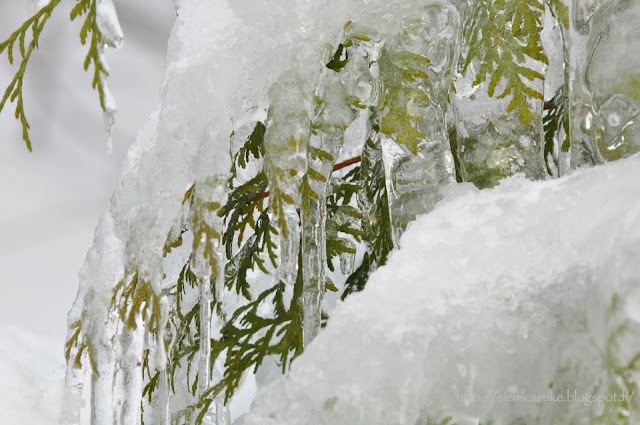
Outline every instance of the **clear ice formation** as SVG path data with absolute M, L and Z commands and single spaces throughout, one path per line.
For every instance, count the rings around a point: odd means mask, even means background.
M 575 0 L 572 11 L 570 47 L 571 69 L 575 76 L 572 82 L 572 105 L 574 109 L 572 127 L 574 133 L 582 136 L 581 143 L 571 157 L 578 166 L 584 163 L 600 163 L 627 157 L 640 150 L 640 125 L 637 118 L 640 111 L 640 35 L 640 3 L 633 1 L 602 0 L 598 1 Z
M 161 101 L 127 155 L 117 190 L 99 223 L 80 278 L 79 292 L 69 315 L 69 354 L 63 424 L 80 425 L 83 391 L 91 386 L 91 425 L 137 424 L 140 419 L 143 350 L 150 349 L 150 372 L 158 371 L 158 388 L 147 419 L 162 425 L 185 419 L 187 408 L 221 378 L 221 364 L 209 363 L 210 340 L 219 336 L 225 320 L 242 303 L 223 287 L 222 219 L 216 213 L 226 198 L 225 183 L 231 167 L 229 133 L 265 122 L 264 162 L 256 161 L 237 175 L 245 183 L 263 166 L 269 181 L 271 213 L 280 230 L 279 264 L 275 279 L 294 286 L 300 247 L 303 253 L 305 354 L 295 363 L 290 376 L 259 395 L 253 410 L 240 424 L 301 424 L 441 423 L 447 413 L 460 425 L 493 419 L 496 425 L 515 423 L 517 413 L 528 424 L 550 417 L 600 418 L 608 414 L 637 415 L 625 406 L 593 411 L 580 406 L 473 405 L 477 393 L 576 389 L 582 391 L 624 390 L 634 382 L 630 372 L 621 374 L 637 352 L 634 279 L 638 249 L 637 158 L 535 185 L 519 177 L 501 180 L 519 172 L 531 179 L 544 179 L 546 172 L 542 154 L 542 99 L 527 99 L 533 117 L 527 130 L 505 100 L 490 96 L 490 82 L 473 83 L 483 63 L 472 61 L 464 74 L 454 75 L 462 31 L 478 3 L 472 1 L 418 0 L 219 1 L 181 0 L 170 40 Z M 572 139 L 572 167 L 626 157 L 638 150 L 638 2 L 573 0 L 568 40 Z M 394 241 L 404 246 L 371 279 L 363 295 L 351 297 L 333 314 L 326 331 L 309 344 L 319 331 L 325 283 L 325 195 L 337 158 L 362 153 L 362 171 L 370 171 L 383 162 Z M 193 372 L 200 379 L 193 394 L 169 390 L 167 356 L 178 330 L 168 319 L 167 295 L 188 258 L 196 281 L 191 302 L 199 301 L 200 339 Z M 134 327 L 125 326 L 112 302 L 115 286 L 135 277 L 148 287 L 157 321 L 152 333 L 140 317 L 133 314 Z M 111 0 L 99 0 L 99 24 L 108 48 L 120 46 L 123 36 Z M 219 425 L 230 422 L 229 408 L 216 398 L 204 420 Z M 196 243 L 170 258 L 164 258 L 166 242 L 180 237 Z M 105 84 L 105 122 L 109 130 L 115 116 L 115 104 Z M 481 187 L 501 186 L 481 193 L 469 185 L 455 185 L 454 157 L 459 159 L 458 176 Z M 329 70 L 326 63 L 342 42 L 344 67 Z M 339 260 L 343 274 L 354 270 L 355 256 L 344 254 Z M 373 217 L 370 201 L 361 190 L 357 200 L 365 216 Z M 529 57 L 523 64 L 544 75 L 547 66 Z M 185 192 L 195 184 L 192 205 L 186 206 Z M 408 221 L 432 209 L 404 234 Z M 212 313 L 211 301 L 223 301 L 222 312 Z M 274 283 L 267 275 L 251 291 Z M 200 210 L 187 227 L 188 208 Z M 76 358 L 95 375 L 74 368 Z M 190 371 L 180 369 L 176 378 L 186 381 Z M 527 87 L 544 92 L 538 78 Z M 614 335 L 624 349 L 614 350 Z M 504 80 L 496 86 L 496 95 L 504 89 Z
M 431 213 L 419 217 L 402 237 L 401 248 L 373 275 L 362 294 L 349 298 L 334 311 L 325 329 L 292 367 L 288 376 L 259 390 L 250 413 L 237 420 L 237 425 L 394 424 L 441 424 L 448 417 L 451 424 L 639 423 L 637 392 L 629 405 L 621 401 L 623 395 L 630 396 L 639 379 L 635 368 L 640 349 L 640 291 L 638 287 L 640 244 L 640 157 L 572 173 L 562 179 L 533 182 L 514 176 L 493 189 L 479 191 L 470 184 L 454 185 Z M 573 402 L 535 402 L 521 397 L 580 396 Z M 598 397 L 616 395 L 621 402 L 598 402 Z M 629 421 L 611 422 L 615 416 Z
M 265 161 L 265 173 L 272 185 L 270 197 L 271 212 L 276 217 L 280 231 L 280 262 L 278 270 L 278 279 L 291 287 L 295 282 L 297 274 L 297 262 L 300 243 L 300 218 L 297 211 L 301 204 L 301 189 L 307 169 L 307 146 L 311 133 L 311 123 L 309 115 L 311 104 L 311 93 L 308 85 L 298 73 L 290 72 L 283 75 L 272 87 L 269 94 L 270 106 L 266 124 L 267 128 L 264 139 Z
M 417 139 L 417 147 L 415 151 L 386 135 L 382 136 L 382 148 L 387 184 L 391 222 L 394 228 L 394 240 L 396 246 L 403 230 L 419 214 L 429 212 L 440 198 L 438 187 L 455 181 L 455 168 L 447 131 L 445 116 L 448 106 L 449 91 L 452 81 L 452 70 L 456 64 L 460 22 L 459 12 L 449 2 L 441 1 L 425 7 L 415 19 L 397 35 L 386 43 L 387 59 L 402 73 L 407 65 L 406 59 L 409 55 L 424 58 L 426 63 L 412 83 L 404 85 L 404 89 L 425 94 L 424 100 L 411 100 L 403 114 L 411 120 Z M 383 128 L 386 121 L 383 116 Z
M 512 81 L 502 78 L 497 81 L 489 78 L 482 82 L 475 80 L 483 75 L 492 59 L 506 57 L 505 49 L 526 44 L 526 40 L 515 39 L 510 45 L 487 44 L 483 39 L 489 40 L 490 35 L 503 30 L 496 21 L 494 27 L 488 30 L 489 34 L 480 33 L 477 29 L 471 41 L 474 45 L 467 45 L 468 38 L 464 36 L 461 48 L 465 53 L 471 50 L 487 55 L 485 60 L 475 55 L 470 62 L 460 60 L 455 81 L 456 92 L 453 98 L 458 157 L 463 181 L 472 181 L 480 188 L 492 187 L 505 177 L 521 173 L 532 179 L 545 179 L 546 171 L 542 158 L 543 140 L 543 99 L 531 95 L 532 92 L 543 94 L 543 81 L 547 66 L 539 60 L 518 51 L 510 52 L 511 61 L 516 62 L 533 72 L 526 75 L 517 75 Z M 502 15 L 493 16 L 484 13 L 485 9 L 495 10 L 495 5 L 486 8 L 482 2 L 470 2 L 462 11 L 462 24 L 466 32 L 475 24 L 484 25 Z M 529 114 L 525 124 L 521 120 L 523 107 L 528 108 Z M 519 108 L 514 109 L 512 103 L 519 97 L 521 101 Z M 529 95 L 526 99 L 523 94 L 525 90 Z M 544 7 L 543 1 L 535 2 Z M 518 3 L 524 7 L 529 7 L 524 3 Z M 526 23 L 525 28 L 533 24 Z
M 124 39 L 124 35 L 112 0 L 97 0 L 96 11 L 96 21 L 99 29 L 102 35 L 103 43 L 100 47 L 99 60 L 108 72 L 109 68 L 105 56 L 105 49 L 110 48 L 118 49 L 122 46 Z M 108 86 L 106 77 L 101 74 L 100 78 L 103 89 L 103 103 L 104 109 L 103 114 L 105 127 L 107 138 L 107 153 L 111 154 L 113 149 L 112 134 L 115 123 L 117 111 L 117 107 L 116 102 Z
M 340 153 L 345 130 L 355 116 L 346 103 L 346 89 L 337 76 L 333 75 L 327 78 L 326 84 L 319 89 L 317 94 L 319 101 L 313 117 L 315 131 L 308 140 L 310 150 L 307 154 L 307 165 L 316 172 L 315 177 L 308 177 L 306 182 L 307 188 L 303 192 L 305 205 L 302 205 L 302 261 L 304 286 L 303 291 L 303 339 L 305 345 L 309 344 L 320 331 L 325 285 L 327 256 L 326 255 L 326 201 L 327 189 L 336 159 Z

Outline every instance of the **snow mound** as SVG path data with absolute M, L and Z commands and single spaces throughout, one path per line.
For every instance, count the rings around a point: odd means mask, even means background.
M 534 183 L 519 177 L 510 178 L 493 190 L 478 191 L 470 185 L 454 185 L 432 213 L 421 217 L 409 227 L 388 264 L 373 274 L 364 292 L 354 295 L 335 310 L 327 327 L 293 365 L 288 377 L 260 390 L 249 413 L 235 423 L 245 425 L 329 424 L 333 425 L 412 424 L 497 424 L 553 423 L 578 423 L 596 417 L 638 419 L 633 390 L 638 381 L 637 366 L 640 350 L 640 261 L 640 156 L 601 167 L 579 171 L 561 179 Z

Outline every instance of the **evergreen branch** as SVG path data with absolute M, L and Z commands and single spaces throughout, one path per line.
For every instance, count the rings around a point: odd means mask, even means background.
M 565 93 L 563 87 L 560 87 L 552 99 L 547 103 L 545 103 L 545 108 L 546 114 L 543 119 L 544 139 L 545 139 L 544 152 L 544 158 L 549 175 L 554 175 L 548 161 L 550 155 L 553 159 L 556 169 L 559 165 L 558 153 L 555 148 L 555 142 L 558 138 L 560 129 L 564 129 L 565 133 L 565 139 L 560 149 L 563 152 L 568 152 L 570 140 L 568 136 L 569 134 L 569 118 L 566 106 L 567 98 Z
M 400 41 L 399 45 L 392 48 L 388 47 L 384 49 L 379 62 L 380 74 L 384 81 L 385 92 L 383 108 L 384 113 L 381 125 L 381 132 L 390 136 L 399 144 L 406 146 L 412 153 L 416 154 L 418 150 L 418 143 L 427 137 L 417 129 L 418 124 L 424 122 L 425 118 L 419 110 L 419 105 L 430 100 L 428 93 L 431 86 L 428 75 L 425 71 L 431 62 L 428 57 L 405 50 Z M 404 30 L 398 40 L 404 40 L 403 33 L 415 31 L 415 24 Z
M 380 130 L 377 124 L 377 112 L 374 108 L 371 119 L 374 135 L 368 139 L 364 146 L 359 176 L 362 188 L 359 194 L 359 201 L 364 212 L 364 218 L 362 222 L 362 228 L 364 232 L 362 239 L 367 246 L 367 250 L 359 267 L 347 278 L 341 298 L 344 299 L 352 293 L 360 291 L 366 286 L 370 273 L 380 266 L 385 264 L 390 253 L 393 249 L 392 226 L 389 212 L 381 148 L 378 134 L 374 134 Z
M 1 113 L 8 99 L 12 104 L 17 98 L 15 114 L 16 119 L 19 120 L 22 126 L 22 137 L 26 144 L 28 150 L 32 152 L 32 146 L 29 134 L 30 127 L 24 110 L 23 87 L 23 81 L 29 60 L 34 50 L 38 48 L 38 41 L 46 23 L 49 19 L 55 7 L 59 4 L 61 0 L 53 0 L 28 19 L 15 31 L 4 42 L 0 43 L 0 55 L 6 50 L 9 63 L 13 65 L 14 59 L 14 46 L 17 41 L 21 58 L 21 62 L 18 70 L 7 88 L 0 102 L 0 113 Z M 31 27 L 32 37 L 27 47 L 25 44 L 27 33 Z
M 521 123 L 528 132 L 532 122 L 538 116 L 530 110 L 528 99 L 544 100 L 543 94 L 524 83 L 523 79 L 544 81 L 544 75 L 526 66 L 527 59 L 548 65 L 548 59 L 543 49 L 540 34 L 543 25 L 544 7 L 542 0 L 482 0 L 477 3 L 465 27 L 464 37 L 469 49 L 464 60 L 462 72 L 466 72 L 474 59 L 478 59 L 480 64 L 473 81 L 474 87 L 489 79 L 487 90 L 489 96 L 494 96 L 497 85 L 504 80 L 507 86 L 497 98 L 504 98 L 511 94 L 512 98 L 506 112 L 518 110 Z
M 212 362 L 226 351 L 224 375 L 219 382 L 203 393 L 197 405 L 191 406 L 192 411 L 200 410 L 200 423 L 207 406 L 220 394 L 224 392 L 226 404 L 239 386 L 244 372 L 252 367 L 257 370 L 267 356 L 279 356 L 284 372 L 289 363 L 303 352 L 302 325 L 302 299 L 303 285 L 302 268 L 300 265 L 293 291 L 293 296 L 290 306 L 286 308 L 284 298 L 287 286 L 281 282 L 262 292 L 254 301 L 237 309 L 222 330 L 220 340 L 212 340 Z M 272 299 L 274 308 L 272 317 L 260 315 L 259 305 Z M 301 265 L 301 249 L 298 256 L 298 264 Z
M 362 157 L 357 156 L 352 158 L 351 158 L 334 165 L 333 172 L 347 167 L 360 162 Z M 257 195 L 253 198 L 253 202 L 256 202 L 268 197 L 271 194 L 268 190 Z
M 70 17 L 72 21 L 86 13 L 85 20 L 81 28 L 80 35 L 81 44 L 85 46 L 90 36 L 89 50 L 85 59 L 83 66 L 86 72 L 92 64 L 94 71 L 92 86 L 93 89 L 97 89 L 101 108 L 106 112 L 105 98 L 104 77 L 108 77 L 108 71 L 102 60 L 102 50 L 105 40 L 97 24 L 97 0 L 77 0 L 78 2 L 71 12 Z
M 137 328 L 136 317 L 139 315 L 147 325 L 148 332 L 153 332 L 154 329 L 159 329 L 162 323 L 160 303 L 160 295 L 156 293 L 150 282 L 139 277 L 138 271 L 134 269 L 125 272 L 125 276 L 121 282 L 114 290 L 113 305 L 119 297 L 118 305 L 120 320 L 126 325 L 127 330 L 133 330 Z M 128 284 L 124 284 L 128 279 Z
M 225 273 L 225 284 L 230 289 L 236 288 L 236 292 L 243 295 L 248 300 L 252 299 L 249 291 L 250 285 L 247 279 L 247 274 L 248 270 L 254 270 L 257 266 L 263 273 L 268 274 L 268 271 L 265 265 L 265 260 L 262 256 L 266 251 L 273 267 L 278 267 L 276 262 L 277 256 L 276 251 L 277 245 L 272 238 L 278 233 L 275 227 L 271 225 L 269 215 L 269 210 L 265 209 L 260 215 L 256 223 L 254 234 L 250 236 L 240 249 L 237 254 L 230 259 L 226 266 Z
M 235 155 L 231 168 L 229 183 L 229 188 L 234 189 L 234 182 L 237 178 L 237 165 L 246 170 L 247 165 L 250 161 L 252 156 L 256 159 L 264 157 L 264 147 L 263 145 L 266 128 L 262 122 L 258 122 L 244 144 Z

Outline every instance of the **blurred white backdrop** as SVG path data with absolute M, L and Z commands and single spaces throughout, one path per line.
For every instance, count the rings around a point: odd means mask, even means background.
M 21 139 L 21 126 L 14 118 L 15 104 L 8 104 L 0 116 L 0 290 L 0 423 L 49 425 L 57 423 L 61 402 L 64 365 L 63 348 L 66 335 L 66 314 L 75 298 L 78 282 L 77 276 L 93 238 L 93 230 L 118 182 L 120 163 L 143 123 L 159 102 L 159 90 L 164 70 L 168 36 L 175 18 L 173 0 L 115 0 L 125 35 L 125 43 L 120 50 L 107 52 L 111 73 L 109 84 L 119 108 L 113 139 L 113 155 L 106 155 L 106 137 L 96 92 L 91 89 L 92 75 L 82 70 L 86 47 L 79 42 L 80 20 L 70 24 L 69 14 L 75 0 L 63 0 L 48 23 L 40 42 L 39 50 L 32 56 L 24 83 L 26 113 L 32 128 L 33 153 L 29 153 Z M 0 0 L 0 39 L 5 40 L 32 12 L 30 0 Z M 18 67 L 9 65 L 5 55 L 0 58 L 0 89 L 2 94 Z
M 25 80 L 26 112 L 32 128 L 33 153 L 28 152 L 21 138 L 21 126 L 13 117 L 15 104 L 8 104 L 0 117 L 0 283 L 3 295 L 0 299 L 0 325 L 8 325 L 46 335 L 59 342 L 65 338 L 66 313 L 74 298 L 78 283 L 77 275 L 93 237 L 93 229 L 117 184 L 121 161 L 144 121 L 157 105 L 165 63 L 167 39 L 175 17 L 173 0 L 115 0 L 125 36 L 123 48 L 106 54 L 111 69 L 109 84 L 119 108 L 113 139 L 114 147 L 112 155 L 107 155 L 102 115 L 96 92 L 91 89 L 92 73 L 85 72 L 82 67 L 87 48 L 78 41 L 81 18 L 71 24 L 68 14 L 76 1 L 63 0 L 47 25 L 38 49 L 32 57 Z M 30 0 L 0 0 L 0 39 L 4 39 L 31 14 Z M 17 67 L 10 67 L 5 54 L 0 60 L 0 89 L 3 93 Z

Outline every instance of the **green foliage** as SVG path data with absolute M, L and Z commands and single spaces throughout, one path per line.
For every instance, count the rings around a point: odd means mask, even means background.
M 263 146 L 265 129 L 264 123 L 258 122 L 253 131 L 244 144 L 235 155 L 232 167 L 232 173 L 229 179 L 228 186 L 231 191 L 226 205 L 218 212 L 225 220 L 225 231 L 222 238 L 228 260 L 225 271 L 225 284 L 230 289 L 235 288 L 236 292 L 243 295 L 248 301 L 251 297 L 249 291 L 250 285 L 247 279 L 247 272 L 257 268 L 265 274 L 269 273 L 266 264 L 265 254 L 275 269 L 277 265 L 276 244 L 273 239 L 277 234 L 277 229 L 271 225 L 266 198 L 268 194 L 267 189 L 268 182 L 264 171 L 260 171 L 256 176 L 236 187 L 234 185 L 238 177 L 237 172 L 237 166 L 246 169 L 252 155 L 256 161 L 260 159 L 265 155 Z
M 364 218 L 362 222 L 363 234 L 362 238 L 367 246 L 362 262 L 348 278 L 345 283 L 345 288 L 341 296 L 343 300 L 352 293 L 363 290 L 371 273 L 378 267 L 384 265 L 393 248 L 392 229 L 385 180 L 384 166 L 381 157 L 382 153 L 378 133 L 380 129 L 377 125 L 377 112 L 372 110 L 372 119 L 374 135 L 366 141 L 362 155 L 362 161 L 359 171 L 359 182 L 360 186 L 359 199 Z
M 569 8 L 565 5 L 564 0 L 548 0 L 549 7 L 552 13 L 559 23 L 561 23 L 564 29 L 568 30 L 570 25 L 569 20 Z
M 340 72 L 348 62 L 348 52 L 344 44 L 340 44 L 331 60 L 325 65 L 330 69 L 336 72 Z
M 139 277 L 138 270 L 133 269 L 129 271 L 125 272 L 125 276 L 116 286 L 114 290 L 114 297 L 111 304 L 119 307 L 120 320 L 124 323 L 129 331 L 137 328 L 136 320 L 138 316 L 141 316 L 143 322 L 147 324 L 149 333 L 159 329 L 162 322 L 162 315 L 160 305 L 160 301 L 161 295 L 157 293 L 149 281 Z
M 256 159 L 263 158 L 264 156 L 264 148 L 263 144 L 266 127 L 262 122 L 257 122 L 252 132 L 245 143 L 235 155 L 231 168 L 231 175 L 229 181 L 229 188 L 234 189 L 234 181 L 237 177 L 237 167 L 239 166 L 244 169 L 246 168 L 252 157 Z
M 222 379 L 207 392 L 203 394 L 203 398 L 215 397 L 224 391 L 226 403 L 239 386 L 244 372 L 252 367 L 257 370 L 267 356 L 275 356 L 279 358 L 284 373 L 290 361 L 303 352 L 302 328 L 302 269 L 300 255 L 298 275 L 293 291 L 293 298 L 288 309 L 284 300 L 287 288 L 283 281 L 262 292 L 255 300 L 244 306 L 237 309 L 227 324 L 223 327 L 221 339 L 212 341 L 212 360 L 225 353 L 225 373 Z M 273 308 L 273 316 L 262 316 L 258 310 L 261 304 L 269 301 Z
M 356 251 L 344 238 L 340 236 L 339 232 L 350 235 L 358 242 L 361 242 L 364 235 L 361 224 L 364 217 L 360 209 L 350 205 L 357 195 L 361 188 L 361 167 L 358 166 L 353 168 L 341 178 L 337 178 L 331 194 L 327 198 L 327 218 L 325 227 L 326 237 L 326 247 L 327 265 L 330 270 L 334 272 L 333 259 L 344 254 L 355 254 Z
M 548 162 L 550 157 L 552 158 L 556 169 L 558 169 L 559 163 L 558 154 L 555 150 L 555 140 L 559 138 L 561 128 L 565 133 L 565 138 L 560 148 L 561 152 L 569 152 L 569 123 L 568 108 L 565 106 L 568 100 L 563 88 L 564 87 L 560 87 L 552 99 L 548 103 L 548 109 L 546 114 L 543 119 L 543 125 L 545 142 L 544 149 L 544 158 L 547 165 L 547 171 L 550 175 L 554 175 Z
M 105 102 L 105 95 L 103 77 L 108 76 L 108 72 L 102 60 L 102 50 L 107 41 L 100 30 L 97 23 L 97 0 L 78 0 L 78 2 L 71 12 L 71 20 L 75 20 L 76 18 L 86 14 L 85 20 L 80 31 L 80 38 L 82 45 L 86 45 L 88 39 L 90 38 L 89 49 L 83 65 L 86 72 L 92 64 L 95 72 L 94 73 L 92 84 L 93 88 L 98 90 L 100 105 L 103 110 L 106 111 Z
M 4 41 L 0 45 L 0 55 L 6 50 L 9 63 L 14 64 L 14 47 L 17 41 L 21 59 L 19 68 L 6 90 L 0 102 L 0 112 L 2 111 L 7 101 L 15 102 L 17 98 L 15 113 L 15 117 L 21 122 L 23 133 L 23 138 L 29 151 L 32 151 L 32 147 L 29 132 L 30 126 L 27 120 L 24 109 L 23 90 L 23 81 L 27 67 L 28 62 L 34 50 L 38 48 L 38 44 L 39 38 L 47 22 L 56 6 L 60 3 L 61 0 L 53 0 L 27 20 Z M 29 31 L 31 39 L 29 43 L 26 42 Z
M 53 0 L 28 19 L 4 41 L 0 43 L 0 55 L 6 50 L 9 63 L 14 64 L 14 51 L 16 43 L 20 53 L 20 65 L 18 69 L 0 101 L 0 113 L 4 108 L 7 101 L 16 102 L 15 117 L 19 120 L 22 126 L 22 136 L 28 150 L 33 151 L 29 131 L 30 127 L 24 109 L 23 82 L 29 60 L 33 51 L 37 49 L 40 36 L 53 11 L 57 7 L 61 0 Z M 93 63 L 94 73 L 92 87 L 98 90 L 101 108 L 105 110 L 105 95 L 103 79 L 108 73 L 101 59 L 101 54 L 100 50 L 105 42 L 104 38 L 97 24 L 97 0 L 79 0 L 71 13 L 71 21 L 86 13 L 86 17 L 80 32 L 80 40 L 84 46 L 90 37 L 90 47 L 84 62 L 84 69 L 88 70 Z M 31 38 L 27 45 L 27 38 Z
M 531 60 L 548 65 L 548 60 L 543 48 L 540 36 L 543 27 L 544 5 L 543 0 L 479 0 L 473 8 L 464 26 L 463 37 L 468 48 L 463 63 L 462 72 L 466 72 L 476 58 L 479 65 L 472 83 L 476 86 L 488 80 L 487 92 L 489 96 L 494 96 L 496 88 L 502 80 L 507 84 L 498 98 L 512 97 L 506 112 L 519 111 L 520 120 L 527 132 L 538 116 L 531 110 L 528 101 L 532 99 L 544 100 L 543 94 L 524 82 L 525 79 L 533 82 L 544 81 L 545 76 L 530 67 Z
M 431 62 L 427 57 L 410 51 L 403 43 L 406 38 L 417 37 L 420 30 L 420 24 L 413 24 L 403 30 L 397 40 L 397 44 L 392 47 L 385 47 L 379 61 L 380 73 L 384 82 L 385 90 L 384 103 L 382 108 L 383 114 L 381 126 L 381 132 L 394 137 L 397 143 L 404 145 L 413 153 L 417 154 L 419 141 L 427 137 L 416 128 L 418 123 L 424 122 L 425 118 L 421 112 L 420 105 L 430 100 L 428 93 L 431 87 L 426 69 Z

